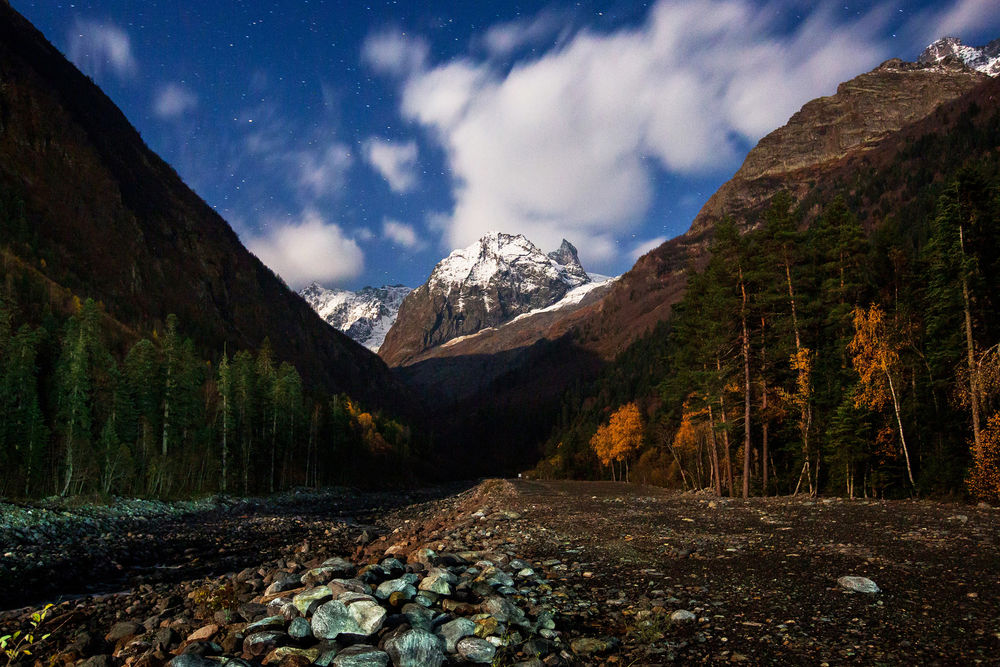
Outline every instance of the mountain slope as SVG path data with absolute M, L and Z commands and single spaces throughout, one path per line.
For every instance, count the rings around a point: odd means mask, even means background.
M 404 300 L 395 324 L 386 337 L 379 354 L 391 367 L 408 363 L 423 351 L 458 337 L 473 334 L 483 329 L 500 325 L 520 315 L 549 306 L 563 298 L 570 289 L 589 282 L 590 278 L 581 266 L 574 247 L 565 239 L 559 249 L 546 255 L 522 235 L 491 232 L 469 247 L 456 250 L 436 265 L 427 282 L 414 290 Z
M 381 406 L 399 404 L 401 389 L 379 359 L 321 321 L 306 304 L 242 246 L 230 226 L 182 182 L 176 173 L 147 147 L 116 106 L 48 42 L 41 33 L 5 3 L 0 3 L 0 187 L 22 200 L 32 226 L 30 242 L 17 245 L 18 252 L 53 281 L 79 295 L 101 299 L 112 317 L 139 331 L 162 330 L 167 313 L 177 313 L 183 330 L 207 350 L 253 348 L 269 337 L 276 356 L 295 364 L 306 381 Z
M 451 410 L 466 415 L 466 424 L 454 427 L 455 438 L 481 429 L 479 452 L 492 446 L 530 457 L 530 441 L 557 417 L 561 394 L 594 378 L 604 365 L 669 317 L 672 306 L 685 295 L 688 268 L 703 264 L 715 222 L 724 214 L 732 215 L 743 227 L 752 227 L 774 194 L 787 189 L 798 199 L 826 201 L 841 193 L 869 230 L 891 211 L 906 212 L 911 204 L 929 196 L 938 174 L 951 172 L 961 162 L 986 155 L 1000 144 L 997 108 L 1000 82 L 954 63 L 931 69 L 893 62 L 843 85 L 837 96 L 812 101 L 748 157 L 749 167 L 722 188 L 689 231 L 644 255 L 629 272 L 614 282 L 606 295 L 564 312 L 544 314 L 552 319 L 530 328 L 531 317 L 456 342 L 427 350 L 398 372 Z M 826 148 L 810 147 L 806 137 L 824 136 L 832 131 L 851 138 L 850 144 L 832 144 Z M 859 112 L 877 102 L 886 106 L 877 122 Z M 478 388 L 478 393 L 457 396 L 454 389 L 464 381 Z M 817 212 L 806 205 L 807 222 Z M 749 178 L 754 168 L 768 174 Z M 857 188 L 863 173 L 865 189 Z
M 899 146 L 884 147 L 900 130 L 928 118 L 938 108 L 992 82 L 990 78 L 951 58 L 926 66 L 894 59 L 839 86 L 835 95 L 810 101 L 785 124 L 759 141 L 734 176 L 714 193 L 696 216 L 689 231 L 646 254 L 621 278 L 606 298 L 581 320 L 580 328 L 592 342 L 586 345 L 604 358 L 611 359 L 669 314 L 670 307 L 682 297 L 686 282 L 685 270 L 689 266 L 699 266 L 705 257 L 705 249 L 715 224 L 727 215 L 743 226 L 754 224 L 774 194 L 785 189 L 798 200 L 833 174 L 843 174 L 857 167 L 862 157 L 879 149 L 892 154 Z
M 411 288 L 400 285 L 377 288 L 368 286 L 357 292 L 339 289 L 327 289 L 314 282 L 298 293 L 311 306 L 324 321 L 372 351 L 377 353 L 397 317 L 399 309 L 405 297 L 411 292 Z

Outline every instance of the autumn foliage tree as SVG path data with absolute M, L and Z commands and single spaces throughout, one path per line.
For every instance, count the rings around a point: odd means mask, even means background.
M 608 423 L 599 426 L 589 442 L 602 465 L 611 465 L 613 478 L 620 477 L 627 482 L 629 477 L 629 463 L 632 456 L 643 446 L 643 426 L 640 410 L 634 401 L 622 406 L 611 415 Z M 619 463 L 619 472 L 616 477 L 614 463 Z
M 990 418 L 986 427 L 982 432 L 978 448 L 973 447 L 973 460 L 967 483 L 970 493 L 980 500 L 993 503 L 1000 501 L 1000 412 Z
M 848 347 L 855 368 L 861 377 L 855 397 L 855 405 L 878 410 L 891 401 L 893 408 L 910 484 L 915 487 L 914 478 L 901 415 L 900 398 L 897 386 L 900 363 L 899 353 L 902 343 L 898 336 L 894 336 L 886 319 L 885 313 L 879 305 L 873 304 L 867 309 L 859 307 L 854 310 L 855 335 Z

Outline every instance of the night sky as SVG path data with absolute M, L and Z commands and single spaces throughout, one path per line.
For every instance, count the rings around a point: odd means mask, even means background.
M 578 246 L 584 267 L 610 276 L 627 270 L 642 252 L 685 230 L 705 200 L 734 172 L 757 139 L 784 123 L 803 103 L 894 56 L 913 61 L 930 41 L 951 34 L 977 46 L 1000 36 L 997 0 L 854 2 L 711 0 L 522 3 L 467 0 L 444 2 L 101 0 L 72 2 L 12 0 L 12 4 L 114 99 L 150 146 L 235 228 L 245 244 L 296 288 L 313 281 L 340 287 L 423 283 L 440 257 L 491 230 L 523 233 L 547 252 L 564 237 Z

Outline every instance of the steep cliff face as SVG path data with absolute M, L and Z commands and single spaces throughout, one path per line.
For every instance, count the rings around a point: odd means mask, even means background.
M 403 302 L 397 319 L 380 350 L 380 355 L 391 366 L 407 364 L 423 351 L 453 339 L 503 324 L 520 315 L 549 306 L 563 298 L 570 289 L 591 282 L 580 263 L 574 247 L 565 240 L 557 251 L 546 255 L 523 236 L 492 232 L 469 247 L 454 251 L 437 265 L 426 283 L 412 291 Z
M 914 122 L 926 117 L 943 103 L 961 96 L 986 80 L 987 75 L 971 69 L 956 58 L 946 58 L 938 62 L 923 64 L 909 63 L 894 59 L 839 86 L 835 95 L 810 101 L 783 126 L 763 138 L 750 152 L 736 174 L 709 199 L 692 224 L 692 230 L 699 231 L 711 227 L 725 214 L 738 218 L 753 210 L 773 194 L 775 183 L 794 191 L 815 177 L 816 170 L 862 151 L 869 150 L 889 135 Z
M 208 355 L 224 349 L 256 348 L 268 337 L 277 357 L 294 363 L 307 382 L 381 406 L 396 406 L 403 389 L 378 358 L 320 320 L 307 304 L 243 247 L 230 226 L 180 180 L 177 174 L 148 148 L 118 108 L 64 57 L 27 21 L 7 5 L 0 3 L 0 187 L 23 200 L 33 237 L 17 251 L 32 253 L 27 259 L 50 280 L 79 296 L 102 300 L 110 316 L 141 333 L 161 329 L 169 312 L 179 316 L 183 333 L 192 336 Z

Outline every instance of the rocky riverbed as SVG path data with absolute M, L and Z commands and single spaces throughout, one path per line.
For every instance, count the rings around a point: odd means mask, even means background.
M 1000 646 L 1000 512 L 992 508 L 929 502 L 786 498 L 733 500 L 623 484 L 492 480 L 466 491 L 415 503 L 365 501 L 360 494 L 311 499 L 325 510 L 308 512 L 309 503 L 289 503 L 283 512 L 213 509 L 196 546 L 176 550 L 168 578 L 123 564 L 120 592 L 74 597 L 48 609 L 25 664 L 108 666 L 243 667 L 251 665 L 617 664 L 711 663 L 790 664 L 995 664 Z M 0 614 L 0 635 L 28 625 L 37 605 Z M 137 531 L 114 532 L 106 540 L 114 554 L 135 540 Z M 350 522 L 333 516 L 338 503 L 356 504 Z M 253 564 L 237 563 L 264 539 Z M 238 554 L 225 544 L 247 542 Z M 197 530 L 189 530 L 186 545 L 195 543 Z M 37 543 L 37 555 L 55 558 Z

